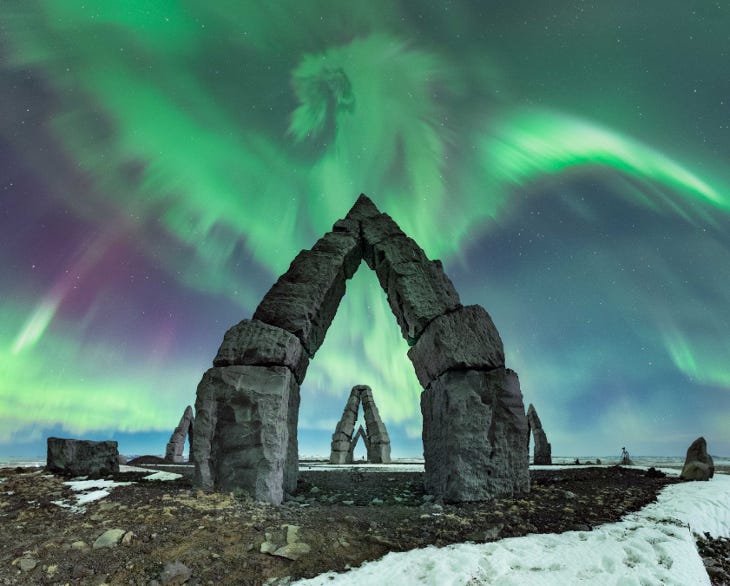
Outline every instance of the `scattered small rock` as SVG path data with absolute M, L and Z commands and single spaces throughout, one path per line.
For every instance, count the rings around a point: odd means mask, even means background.
M 38 560 L 29 557 L 21 558 L 18 564 L 21 570 L 25 572 L 28 572 L 34 569 L 38 565 Z
M 136 540 L 136 536 L 134 532 L 130 531 L 127 531 L 123 536 L 121 539 L 121 544 L 125 546 L 130 546 Z
M 125 535 L 126 531 L 122 529 L 109 529 L 97 538 L 93 544 L 92 549 L 98 549 L 112 547 L 116 547 L 124 535 Z
M 175 586 L 185 584 L 190 578 L 193 572 L 187 566 L 178 560 L 174 562 L 166 564 L 160 578 L 161 585 L 166 586 Z
M 303 542 L 296 542 L 285 545 L 274 552 L 274 555 L 292 560 L 297 560 L 304 555 L 310 553 L 311 547 L 307 544 Z

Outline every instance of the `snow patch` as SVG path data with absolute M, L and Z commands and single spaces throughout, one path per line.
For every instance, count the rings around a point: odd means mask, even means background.
M 710 580 L 697 550 L 693 534 L 711 533 L 714 537 L 730 535 L 730 475 L 717 475 L 710 482 L 690 482 L 667 486 L 661 492 L 656 502 L 616 523 L 602 525 L 589 532 L 575 531 L 558 534 L 536 534 L 483 544 L 458 544 L 440 548 L 434 546 L 402 553 L 390 553 L 378 560 L 342 574 L 330 572 L 311 579 L 298 581 L 296 585 L 316 585 L 361 586 L 386 584 L 447 586 L 480 584 L 562 586 L 579 583 L 609 585 L 629 584 L 710 585 Z
M 75 492 L 80 493 L 75 495 L 76 502 L 73 504 L 64 500 L 51 501 L 51 503 L 63 508 L 68 508 L 71 512 L 83 514 L 86 510 L 84 505 L 101 499 L 110 495 L 113 488 L 119 486 L 125 486 L 135 484 L 132 482 L 118 482 L 111 480 L 98 479 L 96 480 L 74 480 L 63 483 L 68 486 Z
M 175 480 L 179 478 L 182 478 L 182 474 L 175 473 L 163 471 L 159 471 L 144 477 L 143 480 L 151 480 L 166 481 Z

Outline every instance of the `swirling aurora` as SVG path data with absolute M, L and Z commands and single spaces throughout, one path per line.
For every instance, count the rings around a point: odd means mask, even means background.
M 0 221 L 2 225 L 0 292 L 0 456 L 37 456 L 49 434 L 119 439 L 121 451 L 159 453 L 229 326 L 252 314 L 259 300 L 300 249 L 308 247 L 365 192 L 434 258 L 440 258 L 465 303 L 480 303 L 490 312 L 504 340 L 508 365 L 519 373 L 526 402 L 535 403 L 557 455 L 614 454 L 625 444 L 635 453 L 680 456 L 695 437 L 704 434 L 713 453 L 730 455 L 730 340 L 730 193 L 726 158 L 730 148 L 730 79 L 724 74 L 730 45 L 730 7 L 719 4 L 558 2 L 541 8 L 527 2 L 422 4 L 378 2 L 356 5 L 319 1 L 278 3 L 120 0 L 8 0 L 0 13 Z M 326 454 L 331 433 L 352 385 L 370 384 L 390 432 L 395 456 L 420 455 L 419 387 L 397 326 L 373 274 L 363 265 L 352 281 L 327 338 L 311 364 L 302 391 L 299 440 L 302 454 Z

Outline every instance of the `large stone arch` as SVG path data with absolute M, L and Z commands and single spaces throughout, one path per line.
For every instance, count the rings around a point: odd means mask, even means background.
M 192 453 L 196 485 L 209 489 L 248 489 L 256 499 L 278 503 L 295 488 L 298 470 L 297 427 L 300 388 L 310 359 L 320 347 L 345 292 L 345 281 L 353 276 L 362 259 L 375 271 L 402 333 L 410 346 L 408 353 L 424 391 L 421 396 L 426 491 L 447 501 L 471 501 L 529 490 L 528 453 L 525 444 L 527 423 L 517 374 L 505 368 L 502 341 L 488 313 L 480 305 L 462 306 L 458 295 L 438 260 L 429 260 L 422 249 L 363 194 L 345 217 L 308 250 L 302 250 L 264 297 L 250 320 L 244 320 L 227 331 L 211 368 L 204 375 L 197 389 L 195 431 Z

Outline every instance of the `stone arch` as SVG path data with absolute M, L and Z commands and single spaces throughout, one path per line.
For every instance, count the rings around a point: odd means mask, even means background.
M 451 502 L 487 499 L 497 495 L 520 493 L 529 489 L 528 456 L 524 440 L 528 427 L 517 374 L 505 368 L 502 341 L 488 313 L 479 305 L 463 306 L 440 261 L 428 259 L 424 251 L 366 196 L 361 195 L 344 219 L 340 220 L 308 250 L 302 250 L 264 297 L 251 318 L 228 329 L 212 365 L 198 385 L 193 453 L 196 486 L 226 490 L 245 488 L 260 500 L 277 503 L 295 489 L 298 468 L 297 437 L 299 390 L 309 362 L 322 343 L 346 289 L 346 281 L 353 276 L 362 259 L 374 270 L 402 333 L 411 347 L 407 353 L 424 390 L 421 396 L 426 491 Z M 228 441 L 217 441 L 217 412 L 242 395 L 257 408 L 258 421 L 236 422 L 234 430 L 223 431 Z
M 551 444 L 547 442 L 547 437 L 535 408 L 530 403 L 527 413 L 527 419 L 528 427 L 527 440 L 528 454 L 530 437 L 532 436 L 534 445 L 533 454 L 533 463 L 537 465 L 552 465 L 551 454 Z
M 171 436 L 166 448 L 165 460 L 175 463 L 179 463 L 184 462 L 184 458 L 183 454 L 186 436 L 192 449 L 194 427 L 193 422 L 194 418 L 192 408 L 189 404 L 184 411 L 183 415 Z M 191 448 L 189 454 L 193 453 Z
M 332 437 L 330 463 L 337 464 L 353 463 L 353 453 L 359 437 L 362 437 L 367 451 L 367 461 L 371 463 L 390 463 L 390 439 L 385 425 L 381 419 L 370 387 L 366 385 L 357 385 L 352 388 L 341 418 L 337 425 Z M 357 421 L 360 406 L 362 406 L 366 425 L 367 432 L 360 426 L 355 435 L 353 435 L 355 425 Z
M 368 455 L 368 462 L 372 462 L 369 457 L 370 451 L 370 444 L 364 429 L 361 424 L 358 429 L 350 443 L 347 454 L 346 463 L 354 463 L 354 451 L 360 438 L 362 438 L 366 451 Z

